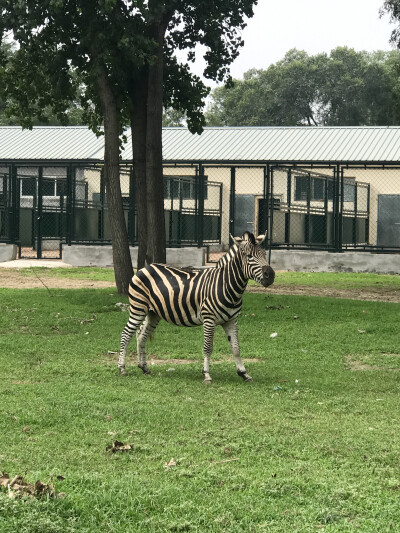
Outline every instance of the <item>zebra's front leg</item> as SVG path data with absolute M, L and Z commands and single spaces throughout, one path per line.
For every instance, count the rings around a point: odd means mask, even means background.
M 209 372 L 210 359 L 213 349 L 213 340 L 215 328 L 215 323 L 210 320 L 205 320 L 203 325 L 204 331 L 204 363 L 202 372 L 204 377 L 204 383 L 208 384 L 212 382 L 212 379 Z
M 142 369 L 143 373 L 147 374 L 151 373 L 147 365 L 145 348 L 147 339 L 153 332 L 159 323 L 160 319 L 154 312 L 150 311 L 137 334 L 137 345 L 138 363 L 138 367 Z
M 125 375 L 126 373 L 125 363 L 126 357 L 127 348 L 131 340 L 133 335 L 142 322 L 145 315 L 141 317 L 130 317 L 121 335 L 120 350 L 119 358 L 118 363 L 118 367 L 121 375 Z
M 237 319 L 232 320 L 222 325 L 227 337 L 230 347 L 236 366 L 237 374 L 241 377 L 247 382 L 252 381 L 251 376 L 247 374 L 246 370 L 241 358 L 240 353 L 240 348 L 238 338 L 238 332 Z

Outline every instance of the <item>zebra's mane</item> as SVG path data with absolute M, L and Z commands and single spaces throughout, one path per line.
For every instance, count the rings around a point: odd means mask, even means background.
M 233 245 L 218 261 L 215 268 L 221 268 L 233 260 L 233 258 L 237 256 L 239 249 L 239 247 L 235 244 L 233 244 Z

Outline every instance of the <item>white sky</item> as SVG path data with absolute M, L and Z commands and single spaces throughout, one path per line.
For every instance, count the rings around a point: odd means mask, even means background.
M 283 58 L 286 52 L 292 48 L 303 50 L 312 55 L 322 52 L 329 52 L 338 46 L 346 46 L 359 51 L 389 50 L 393 49 L 389 41 L 393 26 L 389 22 L 389 16 L 379 18 L 379 10 L 384 0 L 260 0 L 255 8 L 253 18 L 249 22 L 242 35 L 246 44 L 242 48 L 239 56 L 231 66 L 231 73 L 234 78 L 241 78 L 245 72 L 251 68 L 264 69 Z M 193 67 L 195 74 L 201 75 L 205 64 L 199 59 Z

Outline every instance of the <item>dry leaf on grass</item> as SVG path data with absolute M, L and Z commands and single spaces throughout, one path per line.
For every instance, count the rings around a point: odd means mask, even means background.
M 3 472 L 2 476 L 0 476 L 0 485 L 8 489 L 8 494 L 10 498 L 26 496 L 33 498 L 40 498 L 44 496 L 47 496 L 51 498 L 61 498 L 65 497 L 65 493 L 56 493 L 54 489 L 53 485 L 43 483 L 39 480 L 33 484 L 26 482 L 22 476 L 16 475 L 10 482 L 10 476 Z
M 112 444 L 106 447 L 106 451 L 108 451 L 111 453 L 121 452 L 130 451 L 132 448 L 132 446 L 128 444 L 124 444 L 124 443 L 117 440 L 115 440 Z
M 174 467 L 176 466 L 176 462 L 175 462 L 174 458 L 173 459 L 172 457 L 168 463 L 166 462 L 163 463 L 164 467 L 168 470 L 170 467 Z

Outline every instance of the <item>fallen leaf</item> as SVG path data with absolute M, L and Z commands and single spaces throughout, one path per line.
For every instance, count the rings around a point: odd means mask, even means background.
M 169 462 L 170 463 L 164 462 L 163 464 L 166 469 L 169 469 L 170 467 L 174 467 L 176 466 L 176 462 L 175 462 L 174 458 L 171 458 Z
M 361 334 L 366 333 L 366 331 L 364 330 L 360 330 L 359 328 L 358 332 Z
M 17 496 L 27 496 L 33 498 L 39 498 L 45 495 L 51 497 L 59 497 L 59 495 L 55 493 L 53 485 L 42 483 L 39 479 L 33 484 L 26 482 L 22 476 L 16 475 L 10 482 L 10 476 L 4 472 L 0 478 L 0 485 L 8 488 L 8 496 L 14 500 Z
M 270 338 L 275 338 L 279 335 L 277 334 L 279 333 L 275 332 L 271 334 L 270 333 Z
M 30 427 L 29 426 L 25 426 L 22 430 L 22 432 L 27 433 L 31 432 L 30 431 Z
M 112 417 L 111 416 L 107 414 L 106 416 L 105 414 L 105 418 L 109 421 L 112 421 Z
M 9 485 L 10 479 L 9 475 L 3 472 L 2 476 L 0 476 L 0 485 L 6 487 Z
M 112 453 L 128 451 L 132 449 L 132 446 L 128 444 L 124 444 L 124 443 L 117 440 L 115 440 L 112 444 L 106 447 L 106 451 L 108 451 Z
M 115 307 L 120 308 L 121 311 L 129 311 L 129 304 L 119 302 L 115 304 Z

